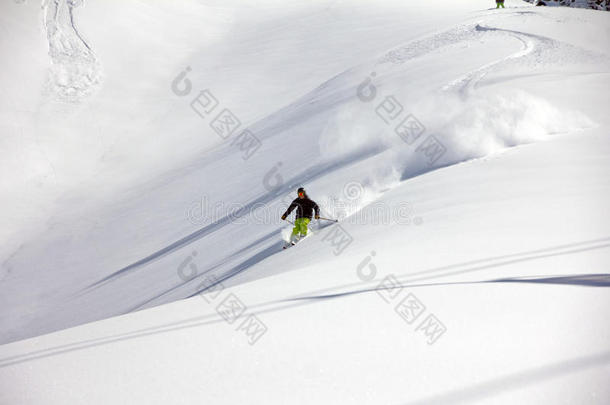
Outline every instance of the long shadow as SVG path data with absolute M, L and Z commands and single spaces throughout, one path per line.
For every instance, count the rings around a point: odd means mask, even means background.
M 216 314 L 211 314 L 157 326 L 141 329 L 128 333 L 87 340 L 53 347 L 32 352 L 8 357 L 0 360 L 0 368 L 33 360 L 112 343 L 147 336 L 222 322 L 222 318 Z M 258 315 L 316 303 L 324 299 L 334 299 L 356 294 L 373 292 L 379 290 L 378 287 L 332 294 L 301 296 L 255 305 L 249 308 L 250 312 Z M 606 286 L 608 274 L 589 274 L 583 275 L 548 277 L 548 276 L 539 277 L 537 281 L 557 284 L 558 279 L 564 285 L 570 281 L 574 285 L 590 285 L 593 279 L 598 286 Z M 498 259 L 503 259 L 530 253 L 546 252 L 572 246 L 579 246 L 596 242 L 610 240 L 610 237 L 593 240 L 526 252 L 466 262 L 427 270 L 427 272 L 431 272 Z M 505 279 L 500 279 L 469 282 L 462 282 L 427 284 L 402 284 L 403 287 L 444 286 L 462 284 L 519 282 L 533 282 L 532 279 Z M 547 256 L 580 252 L 582 248 L 570 251 L 556 252 Z M 244 261 L 232 271 L 238 272 L 247 267 Z M 483 267 L 486 268 L 505 265 L 506 261 Z M 463 273 L 484 268 L 479 266 L 471 269 L 464 269 Z M 541 255 L 530 257 L 520 261 L 539 259 Z M 607 247 L 607 245 L 594 246 L 584 250 Z M 256 260 L 260 261 L 265 252 L 264 250 Z M 363 283 L 356 283 L 349 286 L 359 286 Z M 330 289 L 323 289 L 318 292 L 332 290 Z M 423 271 L 415 274 L 426 273 Z M 345 285 L 338 288 L 345 288 Z M 587 280 L 584 284 L 583 279 Z M 436 275 L 431 278 L 440 276 Z
M 555 284 L 561 284 L 585 286 L 598 287 L 610 287 L 610 274 L 586 274 L 582 275 L 564 276 L 529 278 L 509 278 L 493 280 L 488 282 L 503 283 L 532 283 Z
M 160 293 L 133 307 L 126 311 L 126 313 L 138 310 L 150 303 L 191 283 L 197 280 L 222 266 L 227 263 L 230 259 L 222 259 L 202 272 L 197 274 L 193 277 L 178 284 L 171 288 Z M 239 249 L 231 254 L 232 257 L 240 255 L 249 250 L 272 238 L 277 237 L 278 230 L 270 232 L 253 242 Z
M 546 276 L 537 276 L 525 278 L 509 278 L 475 281 L 409 284 L 411 283 L 399 283 L 392 286 L 378 286 L 356 290 L 327 294 L 302 296 L 287 299 L 287 301 L 330 299 L 383 290 L 388 290 L 406 288 L 445 286 L 497 283 L 528 283 L 557 284 L 581 286 L 594 287 L 610 287 L 610 274 L 585 274 L 581 275 L 561 276 L 550 277 Z
M 553 363 L 506 375 L 463 388 L 453 390 L 440 394 L 418 400 L 405 403 L 406 405 L 443 404 L 470 403 L 476 401 L 508 391 L 533 385 L 569 374 L 585 370 L 610 364 L 610 351 L 605 351 L 590 355 L 568 360 Z
M 539 249 L 480 259 L 438 267 L 420 271 L 397 277 L 398 280 L 403 284 L 460 274 L 522 262 L 555 256 L 577 253 L 584 251 L 610 247 L 610 243 L 606 243 L 598 244 L 601 242 L 610 242 L 610 237 L 603 238 Z M 356 282 L 332 287 L 316 291 L 320 293 L 334 291 L 341 289 L 363 286 L 363 282 Z M 597 245 L 578 248 L 579 246 L 597 244 Z M 461 268 L 461 270 L 449 272 L 445 271 Z M 327 296 L 333 296 L 336 294 L 332 293 Z M 429 284 L 420 284 L 423 285 L 431 285 Z
M 219 314 L 211 314 L 157 326 L 141 329 L 127 333 L 86 340 L 39 350 L 31 352 L 25 354 L 15 355 L 0 359 L 0 368 L 66 353 L 109 344 L 122 341 L 192 328 L 225 322 L 225 321 Z M 261 308 L 255 312 L 253 311 L 247 311 L 258 315 L 273 312 L 284 309 L 314 304 L 319 301 L 312 300 L 297 302 L 290 302 L 282 300 L 263 304 L 256 305 L 249 308 Z M 267 309 L 263 307 L 272 307 Z
M 0 368 L 57 355 L 132 339 L 220 323 L 224 322 L 223 318 L 216 313 L 137 330 L 132 332 L 99 338 L 91 339 L 44 349 L 0 359 Z M 341 293 L 291 298 L 260 304 L 250 307 L 248 312 L 259 315 L 317 303 L 327 299 L 335 299 L 356 294 L 368 293 L 384 289 L 408 287 L 419 287 L 442 286 L 465 284 L 500 283 L 506 282 L 506 280 L 528 282 L 530 280 L 516 279 L 499 279 L 469 282 L 455 282 L 428 284 L 408 284 L 395 287 L 376 287 Z M 590 274 L 588 275 L 580 275 L 560 277 L 540 277 L 536 280 L 560 279 L 573 280 L 573 285 L 584 285 L 579 281 L 583 278 L 597 279 L 604 287 L 610 278 L 610 274 Z
M 278 242 L 238 264 L 227 272 L 222 279 L 218 279 L 193 293 L 181 299 L 189 298 L 202 293 L 210 289 L 243 271 L 248 267 L 252 266 L 270 256 L 281 251 L 282 242 Z M 192 278 L 181 283 L 127 310 L 125 313 L 128 313 L 139 310 L 146 305 L 168 294 L 197 280 L 215 270 L 228 261 L 226 258 L 213 265 L 201 273 L 198 274 Z M 278 230 L 275 230 L 233 253 L 232 256 L 238 255 L 268 240 L 277 236 Z M 321 230 L 333 225 L 335 223 L 327 223 L 318 226 L 317 230 Z
M 245 204 L 239 209 L 200 229 L 141 259 L 116 271 L 109 275 L 87 286 L 84 290 L 90 290 L 99 287 L 104 284 L 165 256 L 181 248 L 214 232 L 224 226 L 246 215 L 262 204 L 267 204 L 291 191 L 294 184 L 301 183 L 309 183 L 325 174 L 342 168 L 354 163 L 354 162 L 374 156 L 384 151 L 384 148 L 377 148 L 371 150 L 361 151 L 334 162 L 329 162 L 309 168 L 294 176 L 288 181 L 276 189 L 259 197 L 252 201 Z
M 476 266 L 471 268 L 445 273 L 413 279 L 411 278 L 412 274 L 402 278 L 408 278 L 412 281 L 427 280 L 442 277 L 465 274 L 465 273 L 497 267 L 544 258 L 560 256 L 587 251 L 606 248 L 610 247 L 610 242 L 587 247 L 585 247 L 572 249 L 549 253 L 530 255 L 529 256 L 512 259 L 502 261 L 498 263 L 493 263 L 486 265 Z
M 265 249 L 251 257 L 243 261 L 239 264 L 223 275 L 223 277 L 210 284 L 190 295 L 186 298 L 190 298 L 200 294 L 209 289 L 238 274 L 242 272 L 248 268 L 260 262 L 271 255 L 279 252 L 284 244 L 284 242 L 280 241 Z

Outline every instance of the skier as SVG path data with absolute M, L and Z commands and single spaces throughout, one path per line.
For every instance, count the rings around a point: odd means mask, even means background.
M 300 187 L 297 191 L 298 197 L 290 205 L 281 218 L 282 220 L 286 220 L 286 217 L 297 207 L 296 217 L 290 241 L 293 246 L 301 238 L 306 236 L 308 231 L 308 225 L 315 211 L 315 219 L 319 219 L 319 206 L 312 200 L 308 196 L 304 188 Z
M 497 4 L 496 8 L 501 8 L 499 7 L 505 8 L 504 5 L 504 0 L 496 0 L 496 6 Z

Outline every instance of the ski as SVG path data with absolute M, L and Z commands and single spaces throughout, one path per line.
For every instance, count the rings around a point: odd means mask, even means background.
M 286 242 L 284 246 L 283 245 L 283 250 L 285 250 L 295 246 L 300 243 L 304 240 L 308 238 L 313 235 L 313 233 L 310 229 L 308 233 L 306 236 L 302 237 L 301 237 L 295 241 L 292 241 Z

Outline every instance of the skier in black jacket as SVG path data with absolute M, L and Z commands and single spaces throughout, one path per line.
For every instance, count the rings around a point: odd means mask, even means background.
M 290 205 L 286 211 L 282 216 L 282 220 L 285 220 L 288 215 L 296 208 L 296 217 L 291 238 L 291 243 L 294 245 L 298 239 L 307 235 L 308 229 L 308 225 L 315 213 L 315 219 L 319 219 L 319 206 L 307 196 L 305 189 L 301 187 L 297 190 L 298 196 Z

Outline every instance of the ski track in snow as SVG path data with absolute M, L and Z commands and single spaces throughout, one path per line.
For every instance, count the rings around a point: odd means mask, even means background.
M 475 30 L 479 32 L 510 36 L 520 41 L 523 45 L 523 49 L 498 61 L 486 65 L 446 86 L 445 91 L 457 90 L 464 98 L 476 90 L 478 84 L 489 72 L 502 70 L 517 69 L 523 71 L 525 66 L 529 70 L 557 66 L 563 64 L 571 64 L 585 60 L 599 62 L 605 60 L 606 56 L 583 50 L 571 45 L 541 36 L 511 30 L 482 26 L 477 23 Z
M 444 91 L 454 91 L 465 97 L 469 95 L 476 89 L 477 85 L 489 72 L 494 71 L 513 69 L 524 74 L 532 69 L 541 69 L 585 62 L 597 63 L 607 61 L 608 56 L 585 50 L 547 37 L 511 30 L 486 26 L 481 22 L 470 25 L 463 25 L 447 31 L 420 40 L 414 41 L 403 47 L 397 48 L 389 52 L 380 59 L 379 63 L 403 64 L 432 52 L 468 41 L 483 40 L 491 35 L 518 39 L 524 46 L 520 51 L 499 60 L 491 62 L 442 87 Z M 533 14 L 533 12 L 519 12 Z
M 83 5 L 83 0 L 43 0 L 42 4 L 44 23 L 49 45 L 49 54 L 52 64 L 50 68 L 47 86 L 47 91 L 60 101 L 77 102 L 90 95 L 101 82 L 101 67 L 94 52 L 81 35 L 76 26 L 74 18 L 74 8 Z
M 380 152 L 375 150 L 365 152 L 361 154 L 351 155 L 342 160 L 335 162 L 330 162 L 313 170 L 309 169 L 301 173 L 297 174 L 286 182 L 283 186 L 248 203 L 238 210 L 222 217 L 213 223 L 204 227 L 152 254 L 115 272 L 104 278 L 90 285 L 88 289 L 95 289 L 113 280 L 167 255 L 188 245 L 193 242 L 209 235 L 224 226 L 231 223 L 250 211 L 259 204 L 268 204 L 290 192 L 299 181 L 305 183 L 310 182 L 328 173 L 351 164 L 354 160 L 358 160 L 378 154 Z M 237 252 L 243 251 L 247 248 L 239 248 Z M 269 238 L 263 238 L 264 241 Z

